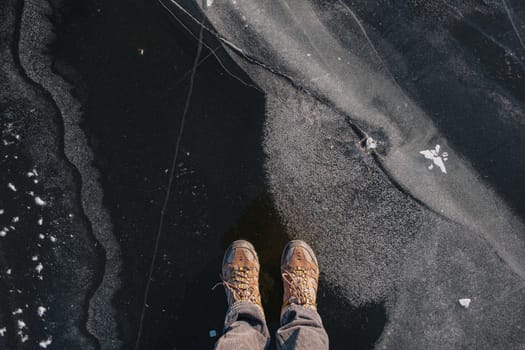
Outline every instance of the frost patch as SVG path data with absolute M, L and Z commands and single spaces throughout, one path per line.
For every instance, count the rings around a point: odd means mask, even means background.
M 447 174 L 446 168 L 444 163 L 448 160 L 448 152 L 443 152 L 440 156 L 440 146 L 441 145 L 437 144 L 434 149 L 420 151 L 419 153 L 425 156 L 426 159 L 432 160 L 432 164 L 429 165 L 427 169 L 432 170 L 435 166 L 439 167 L 442 172 L 443 173 Z
M 42 269 L 43 271 L 43 267 L 42 263 L 39 263 L 35 268 L 35 270 L 39 273 L 41 273 Z
M 36 204 L 40 206 L 45 206 L 47 203 L 39 197 L 37 197 L 39 196 L 35 197 L 35 199 L 34 199 Z
M 37 309 L 37 313 L 41 318 L 47 310 L 45 307 L 41 306 L 40 305 Z
M 458 301 L 461 306 L 467 309 L 468 309 L 471 302 L 471 299 L 469 298 L 462 298 L 464 299 L 459 299 Z
M 39 346 L 42 348 L 46 348 L 52 343 L 52 339 L 50 338 L 47 339 L 39 342 Z
M 21 342 L 24 343 L 29 339 L 29 336 L 20 331 L 16 333 L 20 336 L 20 338 Z
M 377 141 L 375 140 L 371 137 L 367 137 L 366 140 L 366 148 L 368 151 L 375 150 L 377 147 Z

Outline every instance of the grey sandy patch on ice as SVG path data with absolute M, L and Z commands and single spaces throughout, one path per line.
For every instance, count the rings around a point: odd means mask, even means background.
M 275 202 L 293 237 L 304 239 L 312 243 L 318 254 L 324 279 L 354 305 L 386 301 L 389 322 L 378 346 L 397 348 L 430 347 L 445 336 L 447 347 L 466 346 L 476 348 L 488 348 L 499 342 L 525 343 L 525 335 L 516 336 L 517 326 L 525 321 L 525 307 L 525 299 L 517 292 L 525 287 L 522 279 L 499 258 L 491 243 L 476 231 L 442 217 L 401 191 L 389 181 L 370 154 L 357 146 L 359 141 L 347 126 L 344 118 L 322 104 L 284 84 L 269 84 L 264 87 L 269 93 L 267 97 L 267 119 L 265 132 L 266 170 Z M 453 307 L 461 295 L 475 291 L 476 307 L 466 314 Z M 498 308 L 498 315 L 486 317 L 494 308 Z M 420 328 L 422 322 L 431 326 Z

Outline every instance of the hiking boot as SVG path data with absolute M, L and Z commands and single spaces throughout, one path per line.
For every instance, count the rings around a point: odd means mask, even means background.
M 299 240 L 293 240 L 288 243 L 284 249 L 281 261 L 281 271 L 283 282 L 284 292 L 281 316 L 288 306 L 292 304 L 300 305 L 306 307 L 316 310 L 316 298 L 318 286 L 319 270 L 317 259 L 312 249 L 306 242 Z
M 237 240 L 232 243 L 225 252 L 222 265 L 222 284 L 224 285 L 229 307 L 236 302 L 242 301 L 251 302 L 257 305 L 262 309 L 259 287 L 259 273 L 260 267 L 257 254 L 252 244 L 244 240 Z

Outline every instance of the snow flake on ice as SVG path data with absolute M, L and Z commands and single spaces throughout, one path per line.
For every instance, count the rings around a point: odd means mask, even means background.
M 41 318 L 47 310 L 45 307 L 41 306 L 39 306 L 37 310 L 37 313 Z
M 41 273 L 42 269 L 43 271 L 43 267 L 42 263 L 38 263 L 38 264 L 35 268 L 35 270 L 39 273 Z
M 443 152 L 440 156 L 440 151 L 441 145 L 437 144 L 434 149 L 425 150 L 418 152 L 421 154 L 427 159 L 431 160 L 432 162 L 428 167 L 429 170 L 432 170 L 435 166 L 439 168 L 442 172 L 443 173 L 447 173 L 445 165 L 445 163 L 448 159 L 448 152 Z
M 36 204 L 40 206 L 45 206 L 46 204 L 46 202 L 39 197 L 38 196 L 34 198 L 36 199 L 34 199 Z
M 52 341 L 51 337 L 47 339 L 39 342 L 39 346 L 42 348 L 47 348 L 52 342 Z
M 468 309 L 471 302 L 471 299 L 469 298 L 461 298 L 463 299 L 459 299 L 458 301 L 461 306 L 467 309 L 467 307 Z

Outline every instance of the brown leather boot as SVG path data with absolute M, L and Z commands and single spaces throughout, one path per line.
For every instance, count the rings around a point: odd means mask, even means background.
M 281 315 L 290 304 L 302 305 L 317 310 L 316 299 L 318 286 L 319 270 L 317 259 L 312 249 L 306 242 L 299 240 L 293 240 L 288 243 L 284 249 L 281 261 L 281 269 L 284 291 Z
M 259 273 L 260 267 L 257 254 L 252 244 L 244 240 L 237 240 L 232 243 L 225 252 L 222 265 L 222 284 L 224 285 L 229 307 L 235 302 L 242 301 L 252 302 L 257 305 L 262 309 L 259 287 Z

